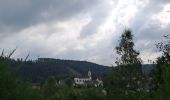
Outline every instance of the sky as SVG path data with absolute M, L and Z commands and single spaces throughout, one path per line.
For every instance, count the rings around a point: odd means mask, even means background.
M 114 64 L 116 57 L 118 57 L 114 48 L 118 45 L 118 41 L 123 31 L 128 28 L 132 30 L 134 37 L 135 49 L 140 52 L 140 56 L 144 63 L 148 63 L 148 60 L 155 60 L 160 54 L 155 46 L 156 43 L 163 40 L 162 36 L 165 34 L 170 34 L 170 0 L 0 0 L 0 52 L 4 49 L 6 54 L 7 54 L 17 47 L 17 49 L 12 58 L 24 58 L 30 53 L 29 59 L 36 59 L 40 57 L 57 58 L 57 59 L 82 60 L 93 62 L 104 65 L 110 65 Z

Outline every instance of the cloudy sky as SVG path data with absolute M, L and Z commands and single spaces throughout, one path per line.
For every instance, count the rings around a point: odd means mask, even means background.
M 84 60 L 93 62 L 105 65 L 109 65 L 113 64 L 117 55 L 114 48 L 118 44 L 118 40 L 121 34 L 125 28 L 130 28 L 134 34 L 135 48 L 141 52 L 140 56 L 146 64 L 148 59 L 153 60 L 159 55 L 154 44 L 159 41 L 163 39 L 160 37 L 166 34 L 170 33 L 170 0 L 0 0 L 0 52 L 4 48 L 7 54 L 13 49 L 17 47 L 17 51 L 13 56 L 14 58 L 21 57 L 26 57 L 29 52 L 30 54 L 30 59 L 35 59 L 39 57 L 48 57 L 65 59 Z

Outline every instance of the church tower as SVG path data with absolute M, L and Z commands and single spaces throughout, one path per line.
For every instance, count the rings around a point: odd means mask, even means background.
M 88 72 L 88 76 L 90 79 L 91 81 L 92 79 L 92 77 L 90 69 Z

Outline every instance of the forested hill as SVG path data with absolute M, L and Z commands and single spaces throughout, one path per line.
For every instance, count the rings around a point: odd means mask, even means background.
M 32 61 L 27 61 L 25 62 L 20 60 L 16 61 L 12 61 L 14 62 L 12 64 L 13 68 L 18 68 L 17 72 L 19 76 L 23 79 L 34 81 L 38 81 L 46 79 L 49 76 L 54 76 L 58 79 L 64 79 L 69 77 L 82 76 L 87 76 L 88 69 L 89 70 L 91 70 L 93 77 L 98 77 L 102 78 L 109 73 L 110 73 L 111 69 L 111 67 L 100 65 L 93 63 L 85 61 L 81 61 L 67 60 L 56 59 L 48 58 L 39 58 L 38 60 Z
M 25 80 L 29 80 L 35 82 L 44 81 L 49 76 L 54 76 L 58 79 L 63 79 L 77 77 L 86 76 L 87 78 L 87 72 L 90 70 L 92 73 L 93 78 L 100 77 L 98 78 L 102 78 L 111 72 L 112 68 L 108 66 L 99 65 L 97 64 L 85 61 L 84 61 L 66 60 L 49 58 L 40 58 L 37 60 L 31 61 L 24 61 L 20 59 L 16 60 L 9 60 L 11 68 L 15 69 L 19 77 Z M 152 65 L 143 65 L 142 68 L 143 73 L 148 75 L 153 68 Z M 2 60 L 1 58 L 0 60 Z

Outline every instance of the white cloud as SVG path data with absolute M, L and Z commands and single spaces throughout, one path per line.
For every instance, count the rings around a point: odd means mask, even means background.
M 153 15 L 152 19 L 158 21 L 161 25 L 161 27 L 165 28 L 169 23 L 170 25 L 170 4 L 167 4 L 163 6 L 163 10 L 157 14 Z

